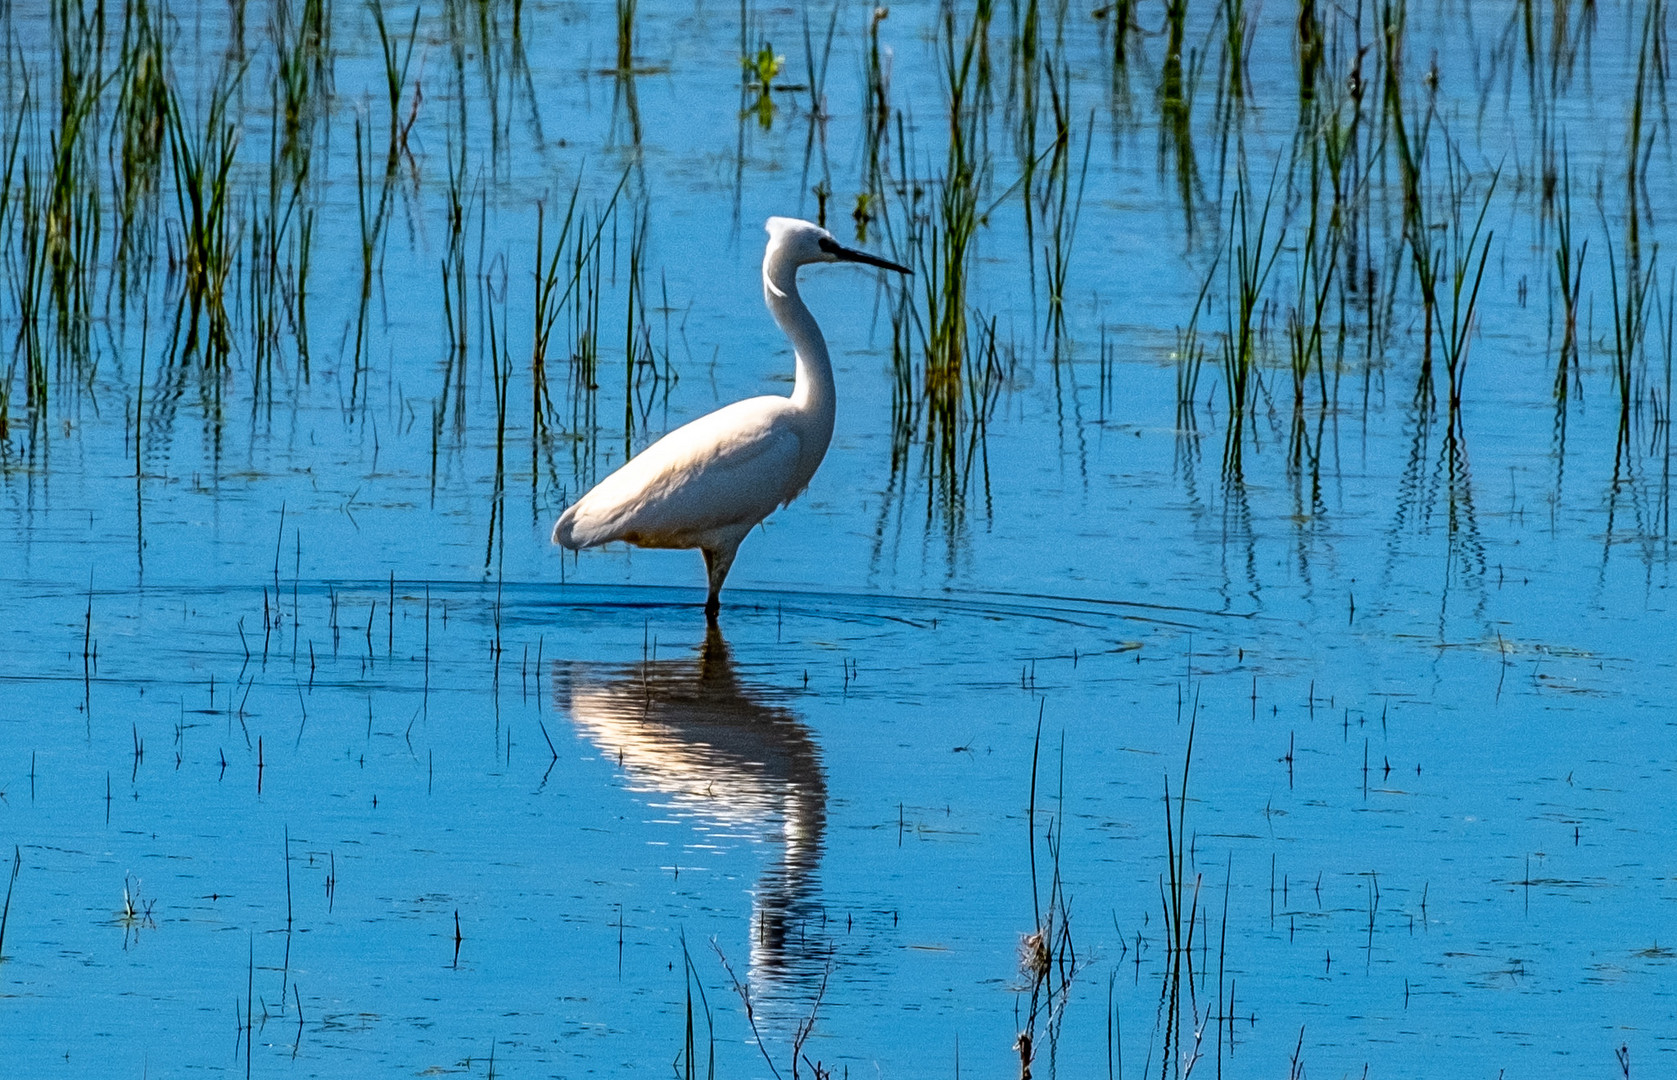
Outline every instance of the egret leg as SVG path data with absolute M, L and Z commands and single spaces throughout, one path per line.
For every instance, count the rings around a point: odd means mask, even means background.
M 708 621 L 716 623 L 720 609 L 719 594 L 737 552 L 738 542 L 729 545 L 702 549 L 706 564 L 708 581 L 708 593 L 705 605 L 705 611 Z

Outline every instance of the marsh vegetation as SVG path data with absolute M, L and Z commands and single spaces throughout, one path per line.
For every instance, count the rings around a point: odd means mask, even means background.
M 494 1076 L 673 1067 L 679 1075 L 1034 1074 L 1626 1075 L 1669 1048 L 1662 849 L 1670 742 L 1671 406 L 1677 272 L 1662 257 L 1672 202 L 1671 29 L 1664 0 L 928 2 L 883 7 L 362 0 L 51 0 L 0 8 L 0 851 L 13 850 L 0 917 L 0 1047 L 27 1072 L 112 1052 L 112 1071 L 449 1069 Z M 838 437 L 809 494 L 745 550 L 725 639 L 703 633 L 686 556 L 616 551 L 561 558 L 545 541 L 557 510 L 667 429 L 737 397 L 786 390 L 792 360 L 760 304 L 761 219 L 796 213 L 916 271 L 910 280 L 845 273 L 805 285 L 840 369 Z

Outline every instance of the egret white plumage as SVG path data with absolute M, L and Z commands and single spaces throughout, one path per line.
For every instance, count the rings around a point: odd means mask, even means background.
M 797 291 L 796 273 L 809 263 L 855 262 L 909 274 L 909 268 L 839 244 L 827 230 L 804 220 L 771 216 L 764 225 L 769 236 L 762 268 L 765 301 L 773 318 L 794 345 L 796 370 L 792 396 L 759 396 L 736 402 L 673 430 L 621 466 L 564 511 L 553 528 L 552 541 L 575 551 L 620 540 L 645 548 L 699 548 L 705 557 L 708 579 L 706 616 L 714 621 L 720 609 L 719 594 L 742 540 L 759 522 L 803 493 L 824 457 L 834 428 L 836 393 L 828 351 L 818 325 Z

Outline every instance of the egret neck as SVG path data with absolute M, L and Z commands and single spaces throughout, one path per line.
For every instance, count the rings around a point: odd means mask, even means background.
M 795 353 L 795 385 L 790 399 L 802 422 L 801 481 L 807 482 L 824 456 L 833 432 L 836 407 L 836 393 L 828 349 L 817 323 L 799 295 L 796 278 L 798 263 L 786 246 L 778 245 L 764 261 L 763 274 L 765 302 L 776 322 L 792 343 Z

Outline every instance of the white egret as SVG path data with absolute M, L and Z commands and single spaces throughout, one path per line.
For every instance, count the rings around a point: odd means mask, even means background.
M 909 274 L 909 268 L 839 244 L 827 230 L 804 220 L 771 216 L 764 225 L 769 237 L 762 269 L 766 306 L 795 349 L 796 377 L 791 397 L 760 396 L 733 403 L 668 433 L 613 472 L 564 511 L 553 528 L 552 541 L 574 550 L 620 541 L 647 548 L 699 548 L 704 555 L 708 578 L 706 616 L 713 621 L 720 609 L 719 594 L 742 540 L 754 526 L 803 492 L 822 461 L 833 433 L 836 402 L 834 381 L 827 347 L 816 321 L 797 293 L 797 268 L 813 262 L 855 262 Z

